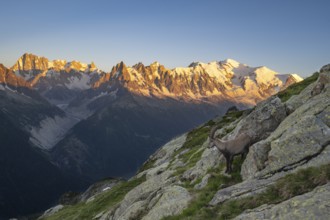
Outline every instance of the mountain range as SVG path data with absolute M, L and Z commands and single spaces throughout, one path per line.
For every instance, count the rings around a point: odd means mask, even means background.
M 2 181 L 0 203 L 0 212 L 7 216 L 35 212 L 49 205 L 60 194 L 69 190 L 80 190 L 95 181 L 107 177 L 131 177 L 146 159 L 160 146 L 172 138 L 218 115 L 223 115 L 229 107 L 234 106 L 243 109 L 250 107 L 294 83 L 303 80 L 296 74 L 288 74 L 282 75 L 266 67 L 251 67 L 231 59 L 209 63 L 193 62 L 188 67 L 169 69 L 156 62 L 146 66 L 140 63 L 130 67 L 121 62 L 114 66 L 110 72 L 101 71 L 94 63 L 86 64 L 77 61 L 51 60 L 31 54 L 24 54 L 10 69 L 0 64 L 0 115 L 2 119 L 0 137 L 4 141 L 0 150 L 7 153 L 0 155 Z M 40 194 L 33 193 L 37 186 Z
M 290 74 L 280 75 L 274 71 L 264 66 L 254 68 L 230 59 L 224 61 L 207 63 L 197 62 L 190 63 L 189 67 L 181 68 L 168 69 L 156 62 L 146 66 L 141 63 L 128 67 L 122 62 L 113 67 L 110 73 L 99 70 L 94 63 L 86 64 L 76 61 L 68 62 L 64 60 L 58 60 L 50 61 L 46 58 L 37 56 L 30 54 L 24 54 L 11 69 L 17 76 L 21 76 L 29 83 L 31 87 L 35 88 L 44 96 L 51 100 L 61 101 L 73 96 L 62 96 L 55 91 L 59 88 L 74 91 L 93 89 L 119 83 L 133 93 L 145 96 L 155 96 L 159 98 L 166 98 L 170 97 L 175 99 L 196 100 L 208 98 L 213 96 L 225 99 L 233 99 L 241 103 L 250 104 L 254 104 L 263 99 L 268 95 L 286 87 L 293 82 L 302 80 L 297 74 Z

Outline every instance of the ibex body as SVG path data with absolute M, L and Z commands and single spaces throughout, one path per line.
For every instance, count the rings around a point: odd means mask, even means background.
M 228 173 L 232 172 L 232 164 L 234 156 L 241 154 L 243 158 L 248 152 L 248 149 L 252 142 L 252 138 L 247 134 L 243 133 L 234 138 L 236 139 L 223 141 L 219 139 L 214 137 L 215 132 L 217 128 L 218 127 L 214 127 L 211 131 L 209 136 L 210 140 L 210 144 L 209 147 L 211 147 L 216 146 L 216 147 L 224 156 L 226 160 L 226 171 L 224 172 Z

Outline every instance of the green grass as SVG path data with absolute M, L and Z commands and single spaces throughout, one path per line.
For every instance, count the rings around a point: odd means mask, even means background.
M 138 173 L 142 172 L 151 168 L 155 166 L 154 165 L 156 161 L 156 159 L 149 159 L 149 160 L 145 162 L 139 170 Z
M 182 150 L 196 148 L 201 147 L 202 145 L 206 140 L 208 136 L 210 130 L 210 126 L 202 126 L 204 127 L 197 128 L 188 133 L 186 141 L 183 145 Z
M 313 75 L 307 78 L 302 81 L 289 86 L 289 87 L 285 89 L 285 90 L 278 93 L 278 97 L 283 101 L 281 102 L 286 102 L 291 97 L 294 95 L 297 95 L 304 89 L 309 85 L 317 80 L 319 73 L 317 72 L 316 71 Z
M 206 123 L 202 126 L 196 128 L 189 132 L 187 136 L 186 140 L 182 147 L 177 151 L 175 153 L 172 157 L 171 165 L 178 154 L 178 158 L 185 164 L 185 166 L 176 168 L 176 172 L 172 176 L 180 176 L 186 171 L 192 167 L 200 160 L 203 153 L 203 149 L 201 149 L 202 146 L 207 139 L 212 126 L 218 126 L 220 128 L 232 122 L 241 117 L 244 111 L 232 111 L 223 116 L 221 120 L 217 122 L 211 120 Z M 155 160 L 149 160 L 140 168 L 139 172 L 149 169 L 154 166 Z M 192 187 L 186 182 L 190 180 L 183 180 L 183 184 L 187 187 Z M 229 129 L 225 131 L 227 133 L 231 132 L 234 128 Z M 186 150 L 188 152 L 181 153 Z
M 238 157 L 234 160 L 234 170 L 230 178 L 219 173 L 224 168 L 224 164 L 215 169 L 210 170 L 211 176 L 207 185 L 204 189 L 192 191 L 190 192 L 195 195 L 194 198 L 186 209 L 179 215 L 166 217 L 162 220 L 183 220 L 181 219 L 197 220 L 201 219 L 206 220 L 220 219 L 221 220 L 234 218 L 247 209 L 253 209 L 264 204 L 277 204 L 298 195 L 312 191 L 316 187 L 325 184 L 330 181 L 330 164 L 325 165 L 316 168 L 312 167 L 298 171 L 298 173 L 290 174 L 278 180 L 275 184 L 271 186 L 264 192 L 260 194 L 239 199 L 227 201 L 214 207 L 207 206 L 216 192 L 221 189 L 241 182 L 240 171 L 240 166 L 243 161 Z
M 180 175 L 187 170 L 195 165 L 198 160 L 200 160 L 201 156 L 203 152 L 200 148 L 207 139 L 210 130 L 210 126 L 203 126 L 198 128 L 197 128 L 188 133 L 186 140 L 182 147 L 174 154 L 172 161 L 173 162 L 176 156 L 179 155 L 178 157 L 186 164 L 184 167 L 181 167 L 177 168 L 176 172 L 174 175 L 178 176 Z M 189 150 L 183 154 L 179 154 L 186 150 Z
M 278 180 L 274 185 L 269 187 L 266 191 L 258 195 L 248 197 L 237 200 L 232 200 L 224 203 L 215 208 L 212 212 L 217 214 L 219 219 L 228 219 L 233 218 L 240 214 L 245 210 L 249 209 L 253 209 L 263 204 L 276 204 L 284 201 L 301 194 L 312 191 L 316 187 L 325 184 L 330 181 L 330 165 L 328 164 L 317 168 L 313 167 L 301 170 L 296 173 L 288 175 Z
M 201 158 L 203 151 L 201 147 L 207 139 L 212 126 L 218 126 L 220 128 L 232 122 L 241 117 L 244 111 L 233 111 L 235 112 L 230 112 L 223 116 L 221 120 L 217 122 L 211 120 L 202 126 L 195 129 L 188 133 L 186 140 L 182 147 L 177 151 L 173 157 L 172 162 L 173 162 L 176 155 L 180 155 L 177 157 L 186 164 L 184 167 L 180 167 L 176 169 L 175 176 L 179 176 L 187 170 L 195 165 Z M 226 130 L 227 134 L 234 129 L 234 128 Z M 184 151 L 188 151 L 186 153 L 180 154 Z
M 217 123 L 213 120 L 209 120 L 206 124 L 205 122 L 205 126 L 213 126 Z
M 190 192 L 194 195 L 194 198 L 189 205 L 180 215 L 172 216 L 165 217 L 164 220 L 170 220 L 193 219 L 214 219 L 216 213 L 209 211 L 208 204 L 211 200 L 216 192 L 222 188 L 229 187 L 227 186 L 233 185 L 242 181 L 240 174 L 241 165 L 243 161 L 240 157 L 236 157 L 234 161 L 233 170 L 231 176 L 227 176 L 222 174 L 224 168 L 224 164 L 222 164 L 216 168 L 212 169 L 207 172 L 211 174 L 211 176 L 208 180 L 207 186 L 200 190 L 196 190 L 192 188 L 189 188 Z
M 120 183 L 114 187 L 110 190 L 97 196 L 94 200 L 88 203 L 82 202 L 75 205 L 66 206 L 61 210 L 53 215 L 44 219 L 51 220 L 74 220 L 89 219 L 93 219 L 94 216 L 103 211 L 109 210 L 109 208 L 113 207 L 120 202 L 129 191 L 140 184 L 145 181 L 145 176 L 139 178 L 133 179 L 129 181 Z
M 244 114 L 244 109 L 243 111 L 234 111 L 227 113 L 224 117 L 231 122 L 237 119 L 242 116 L 243 112 Z
M 230 112 L 223 116 L 221 120 L 218 122 L 216 122 L 212 120 L 209 121 L 204 125 L 198 128 L 194 129 L 190 132 L 188 133 L 186 141 L 183 145 L 183 147 L 176 153 L 178 154 L 183 151 L 187 149 L 192 149 L 201 147 L 208 137 L 211 127 L 216 125 L 220 127 L 220 128 L 234 121 L 240 117 L 241 117 L 244 111 L 237 111 L 235 112 Z

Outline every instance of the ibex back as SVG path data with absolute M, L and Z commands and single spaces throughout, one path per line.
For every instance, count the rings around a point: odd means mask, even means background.
M 223 141 L 220 139 L 214 137 L 217 127 L 213 127 L 211 130 L 209 137 L 210 139 L 210 143 L 209 147 L 211 147 L 216 146 L 216 147 L 224 156 L 226 160 L 226 173 L 231 173 L 232 171 L 232 164 L 234 156 L 237 155 L 241 154 L 243 158 L 248 152 L 248 149 L 252 142 L 252 138 L 247 134 L 246 133 L 242 133 L 235 138 L 235 139 Z

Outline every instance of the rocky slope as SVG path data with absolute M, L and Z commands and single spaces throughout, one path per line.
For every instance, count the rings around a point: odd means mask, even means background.
M 15 75 L 13 71 L 5 67 L 4 65 L 0 64 L 0 80 L 1 88 L 8 86 L 13 88 L 28 87 L 29 87 L 29 83 L 25 81 L 22 77 L 18 76 Z
M 290 219 L 294 218 L 327 219 L 329 215 L 328 202 L 330 171 L 330 64 L 322 68 L 320 72 L 303 81 L 260 103 L 254 108 L 250 110 L 228 112 L 225 116 L 216 118 L 182 136 L 176 138 L 166 144 L 153 154 L 136 175 L 126 182 L 119 182 L 114 186 L 105 188 L 101 183 L 99 193 L 104 188 L 104 192 L 92 195 L 86 200 L 81 200 L 72 205 L 59 206 L 47 212 L 41 219 L 173 219 L 268 219 L 273 218 Z M 208 134 L 212 126 L 219 126 L 215 136 L 224 139 L 234 139 L 243 132 L 253 135 L 254 141 L 246 158 L 235 157 L 234 170 L 230 175 L 224 174 L 224 157 L 214 148 L 208 148 L 209 144 Z

